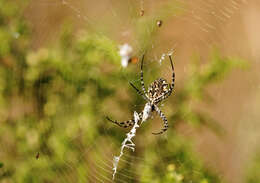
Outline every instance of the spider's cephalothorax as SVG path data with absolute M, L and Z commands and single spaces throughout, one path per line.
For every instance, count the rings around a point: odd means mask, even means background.
M 143 63 L 144 57 L 143 55 L 141 66 L 141 79 L 142 91 L 138 90 L 131 82 L 130 84 L 137 92 L 140 95 L 147 101 L 147 104 L 143 112 L 139 113 L 139 117 L 142 121 L 147 119 L 147 118 L 146 114 L 150 114 L 151 112 L 156 111 L 159 116 L 160 116 L 164 123 L 164 127 L 161 131 L 157 133 L 152 133 L 155 134 L 161 134 L 167 130 L 168 128 L 168 124 L 167 119 L 157 105 L 160 102 L 170 96 L 173 90 L 174 86 L 175 76 L 174 69 L 172 61 L 171 56 L 169 55 L 172 71 L 173 71 L 172 76 L 172 83 L 168 84 L 166 80 L 162 78 L 160 78 L 156 80 L 150 84 L 147 91 L 146 90 L 144 85 L 143 76 Z M 134 125 L 134 119 L 129 120 L 120 122 L 112 120 L 111 119 L 107 117 L 108 120 L 120 126 L 125 128 Z M 149 109 L 149 111 L 144 111 L 147 109 Z

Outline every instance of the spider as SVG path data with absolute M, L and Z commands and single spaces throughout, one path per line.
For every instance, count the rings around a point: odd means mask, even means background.
M 141 65 L 141 71 L 140 75 L 141 81 L 142 91 L 141 91 L 134 86 L 131 82 L 129 84 L 135 89 L 138 94 L 144 98 L 147 103 L 145 109 L 148 105 L 148 118 L 150 117 L 150 113 L 155 111 L 160 117 L 163 120 L 164 126 L 161 130 L 161 131 L 156 133 L 152 133 L 152 134 L 157 135 L 164 133 L 168 128 L 168 124 L 167 119 L 164 114 L 159 108 L 157 105 L 162 101 L 170 96 L 172 92 L 174 87 L 175 75 L 174 68 L 171 56 L 169 55 L 172 71 L 172 83 L 168 84 L 166 80 L 162 78 L 157 79 L 150 84 L 147 91 L 146 91 L 143 79 L 143 66 L 144 56 L 143 54 Z M 134 119 L 129 120 L 120 122 L 112 120 L 108 117 L 106 117 L 109 121 L 118 125 L 118 126 L 126 128 L 134 125 Z M 138 114 L 140 119 L 147 120 L 145 119 L 144 118 L 144 111 L 143 111 Z

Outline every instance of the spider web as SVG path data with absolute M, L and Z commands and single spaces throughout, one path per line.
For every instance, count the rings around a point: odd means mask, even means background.
M 148 1 L 126 1 L 130 14 L 134 12 L 138 14 L 135 7 L 140 3 L 140 10 L 144 9 L 146 17 L 146 9 L 148 9 L 147 13 L 160 13 L 160 11 L 170 11 L 165 13 L 172 14 L 170 20 L 164 21 L 161 28 L 154 27 L 154 29 L 159 29 L 157 35 L 160 39 L 152 41 L 150 49 L 148 50 L 149 60 L 144 64 L 145 70 L 145 76 L 153 75 L 153 70 L 148 70 L 151 64 L 158 70 L 162 69 L 162 65 L 168 68 L 164 77 L 170 79 L 170 66 L 162 57 L 163 54 L 167 54 L 173 52 L 175 62 L 176 72 L 181 72 L 179 68 L 184 68 L 185 73 L 185 62 L 191 55 L 194 51 L 201 53 L 210 51 L 214 45 L 226 45 L 229 52 L 237 54 L 236 47 L 227 45 L 228 44 L 234 44 L 226 34 L 228 26 L 233 16 L 239 13 L 244 6 L 246 2 L 238 1 L 223 1 L 219 2 L 213 1 L 197 1 L 187 2 L 178 1 L 173 9 L 169 10 L 164 10 L 164 3 L 156 3 Z M 95 30 L 100 35 L 107 34 L 103 27 L 99 28 L 99 14 L 94 12 L 100 8 L 100 12 L 106 8 L 105 14 L 110 17 L 110 29 L 113 30 L 117 27 L 116 35 L 109 35 L 113 38 L 118 39 L 119 45 L 128 42 L 134 47 L 136 52 L 140 51 L 138 46 L 139 42 L 129 36 L 132 27 L 134 25 L 132 16 L 122 17 L 118 9 L 122 6 L 116 1 L 110 0 L 101 2 L 96 5 L 92 4 L 93 8 L 88 6 L 89 1 L 73 1 L 65 0 L 57 1 L 43 1 L 35 3 L 33 9 L 39 11 L 36 9 L 49 9 L 50 13 L 43 12 L 43 16 L 39 16 L 40 20 L 32 20 L 41 26 L 40 28 L 46 24 L 48 18 L 52 18 L 59 9 L 66 11 L 66 16 L 72 16 L 74 21 L 81 26 L 85 26 Z M 104 127 L 104 133 L 105 139 L 101 137 L 95 140 L 94 144 L 85 144 L 74 148 L 83 153 L 79 160 L 71 160 L 69 156 L 62 160 L 67 167 L 64 169 L 53 170 L 58 177 L 65 182 L 73 182 L 78 179 L 83 181 L 98 182 L 112 182 L 113 156 L 119 153 L 120 146 L 109 138 L 112 134 L 109 134 L 110 128 L 116 128 L 113 126 L 109 127 Z M 143 157 L 138 157 L 138 146 L 137 153 L 128 152 L 126 151 L 120 162 L 120 166 L 129 168 L 119 169 L 117 174 L 116 182 L 136 182 L 138 177 L 142 177 L 142 172 L 137 171 L 136 165 L 144 166 L 143 169 L 149 167 L 149 162 L 146 162 Z M 47 40 L 55 38 L 59 31 L 54 32 L 48 31 L 44 28 L 39 34 L 42 40 L 37 40 L 36 45 L 40 45 Z M 86 174 L 79 177 L 70 173 L 76 168 L 76 164 L 81 161 L 87 167 Z M 139 77 L 129 80 L 127 75 L 122 75 L 125 79 L 134 83 L 140 83 Z M 142 110 L 143 104 L 134 105 L 130 111 L 133 111 L 137 109 Z M 81 137 L 75 135 L 75 139 L 70 139 L 72 145 L 74 140 Z M 181 11 L 182 15 L 177 15 L 174 11 Z M 173 31 L 167 31 L 168 27 L 173 27 Z M 185 28 L 193 31 L 188 31 L 182 32 Z M 148 29 L 146 31 L 149 36 L 151 30 Z M 88 157 L 88 154 L 93 155 L 95 157 Z M 96 123 L 103 123 L 106 121 L 99 121 Z M 137 136 L 135 140 L 138 141 L 138 138 L 142 138 Z M 163 32 L 167 32 L 164 38 Z M 160 150 L 156 153 L 160 156 Z M 163 159 L 160 162 L 166 164 Z M 183 63 L 177 61 L 182 59 Z M 155 14 L 154 22 L 157 18 Z M 137 56 L 141 57 L 140 52 Z M 156 137 L 153 138 L 156 142 Z M 158 138 L 166 138 L 164 137 L 157 137 Z
M 144 78 L 146 86 L 159 76 L 171 81 L 171 67 L 167 55 L 172 54 L 176 72 L 176 82 L 177 88 L 183 85 L 179 83 L 188 71 L 187 66 L 195 52 L 206 60 L 212 50 L 217 47 L 222 52 L 227 55 L 246 56 L 247 51 L 240 38 L 237 42 L 236 38 L 243 35 L 241 14 L 249 3 L 245 0 L 216 1 L 212 0 L 182 1 L 137 1 L 127 0 L 123 2 L 112 0 L 104 0 L 93 3 L 87 0 L 41 0 L 30 3 L 26 15 L 32 23 L 35 49 L 48 45 L 49 41 L 54 40 L 60 34 L 61 26 L 65 19 L 70 19 L 78 29 L 88 29 L 100 36 L 105 35 L 114 40 L 120 45 L 127 43 L 134 49 L 132 55 L 141 58 L 142 54 L 146 53 L 146 58 L 144 64 Z M 55 182 L 140 182 L 140 177 L 144 180 L 151 180 L 153 175 L 143 174 L 142 170 L 149 169 L 151 162 L 145 158 L 145 154 L 140 149 L 146 149 L 149 143 L 142 143 L 146 137 L 160 145 L 159 139 L 168 139 L 167 133 L 161 136 L 143 136 L 143 129 L 137 130 L 137 134 L 134 140 L 136 147 L 134 153 L 127 148 L 120 160 L 115 180 L 112 180 L 113 168 L 113 157 L 120 153 L 120 140 L 116 143 L 114 139 L 116 137 L 123 140 L 127 131 L 121 129 L 111 124 L 103 126 L 100 135 L 92 134 L 88 136 L 88 130 L 76 134 L 68 125 L 65 130 L 61 124 L 52 126 L 49 128 L 61 128 L 60 133 L 64 132 L 67 136 L 64 140 L 68 147 L 81 154 L 77 159 L 71 158 L 74 152 L 63 152 L 62 158 L 56 163 L 60 165 L 51 167 L 56 177 Z M 131 63 L 126 68 L 120 67 L 122 75 L 126 83 L 131 82 L 140 87 L 140 66 L 138 61 L 137 65 Z M 128 116 L 120 115 L 117 120 L 127 120 L 132 117 L 134 111 L 141 112 L 145 104 L 140 96 L 139 101 L 130 106 Z M 146 46 L 141 47 L 139 39 L 134 32 L 133 27 L 140 26 L 144 28 L 145 34 L 151 36 Z M 83 126 L 91 126 L 91 123 L 104 124 L 106 120 L 91 121 L 85 116 L 76 120 L 70 120 Z M 47 155 L 52 153 L 42 149 L 40 153 L 39 163 L 47 163 L 53 160 Z M 157 131 L 162 127 L 161 120 L 154 115 L 148 123 L 156 123 L 149 130 Z M 191 128 L 179 130 L 182 135 L 195 137 L 200 140 Z M 154 149 L 155 153 L 166 167 L 170 163 L 159 157 L 164 149 Z M 64 107 L 64 114 L 74 110 L 69 104 Z M 223 166 L 208 164 L 219 170 L 222 177 Z M 148 26 L 147 21 L 143 21 L 146 17 L 150 18 L 154 26 Z M 113 108 L 106 107 L 105 115 L 113 113 Z M 225 180 L 237 180 L 224 173 Z M 165 100 L 160 106 L 163 110 L 169 100 Z M 161 28 L 155 25 L 157 20 L 162 20 Z M 181 167 L 183 163 L 181 160 L 173 163 Z M 135 68 L 134 74 L 125 71 Z M 144 10 L 144 16 L 139 16 L 140 10 Z M 145 124 L 139 128 L 145 128 L 149 124 Z M 174 101 L 174 94 L 169 101 Z M 221 95 L 220 89 L 217 95 Z M 128 13 L 122 14 L 123 10 Z M 40 88 L 45 86 L 41 83 Z M 57 142 L 53 141 L 54 147 Z

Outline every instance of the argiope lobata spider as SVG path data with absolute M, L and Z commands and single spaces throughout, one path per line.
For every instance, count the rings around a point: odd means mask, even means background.
M 172 92 L 174 87 L 175 77 L 174 67 L 173 65 L 171 56 L 169 54 L 169 57 L 172 69 L 172 83 L 168 84 L 166 80 L 162 78 L 157 79 L 149 85 L 147 92 L 144 85 L 143 76 L 143 66 L 144 56 L 143 54 L 141 65 L 141 74 L 140 72 L 142 91 L 138 90 L 130 81 L 130 84 L 137 92 L 140 95 L 145 99 L 147 103 L 145 109 L 148 105 L 148 112 L 142 111 L 144 112 L 139 113 L 139 118 L 144 121 L 145 120 L 150 117 L 151 112 L 156 111 L 157 113 L 163 121 L 164 125 L 160 132 L 154 133 L 152 134 L 156 135 L 164 133 L 168 128 L 168 124 L 167 119 L 163 113 L 159 108 L 157 105 L 158 104 L 165 99 L 170 96 Z M 112 120 L 108 117 L 106 117 L 107 119 L 108 120 L 122 127 L 126 128 L 131 126 L 134 125 L 134 119 L 129 120 L 120 122 Z M 148 115 L 144 120 L 144 113 L 145 113 L 149 114 Z

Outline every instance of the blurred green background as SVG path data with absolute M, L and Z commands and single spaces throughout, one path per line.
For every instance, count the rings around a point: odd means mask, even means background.
M 127 150 L 119 164 L 115 182 L 184 183 L 238 182 L 253 183 L 260 182 L 259 133 L 259 67 L 257 50 L 260 46 L 254 40 L 260 39 L 253 36 L 250 22 L 257 19 L 256 3 L 247 3 L 237 6 L 220 1 L 210 8 L 216 9 L 220 7 L 237 10 L 234 18 L 223 24 L 217 19 L 208 20 L 208 16 L 198 6 L 209 5 L 208 2 L 185 3 L 177 1 L 152 2 L 148 1 L 102 1 L 98 2 L 84 1 L 16 1 L 0 0 L 0 182 L 41 182 L 45 183 L 56 182 L 112 182 L 112 157 L 119 154 L 121 144 L 127 131 L 107 121 L 105 115 L 117 120 L 126 120 L 131 118 L 134 111 L 142 111 L 145 104 L 143 100 L 129 85 L 129 80 L 140 88 L 140 63 L 130 63 L 128 67 L 122 69 L 118 46 L 126 42 L 134 47 L 132 55 L 140 58 L 146 51 L 144 74 L 146 86 L 161 75 L 171 82 L 171 68 L 167 57 L 160 65 L 161 54 L 173 49 L 173 59 L 176 71 L 176 86 L 174 92 L 160 107 L 167 117 L 170 127 L 165 135 L 157 136 L 150 134 L 162 128 L 162 121 L 155 116 L 140 127 L 135 138 L 136 152 Z M 206 33 L 199 31 L 205 24 L 206 19 L 216 30 Z M 198 16 L 202 19 L 201 24 L 191 24 Z M 156 20 L 163 20 L 162 27 L 156 26 Z M 242 19 L 245 31 L 238 31 Z M 142 8 L 145 12 L 143 16 L 139 15 Z

